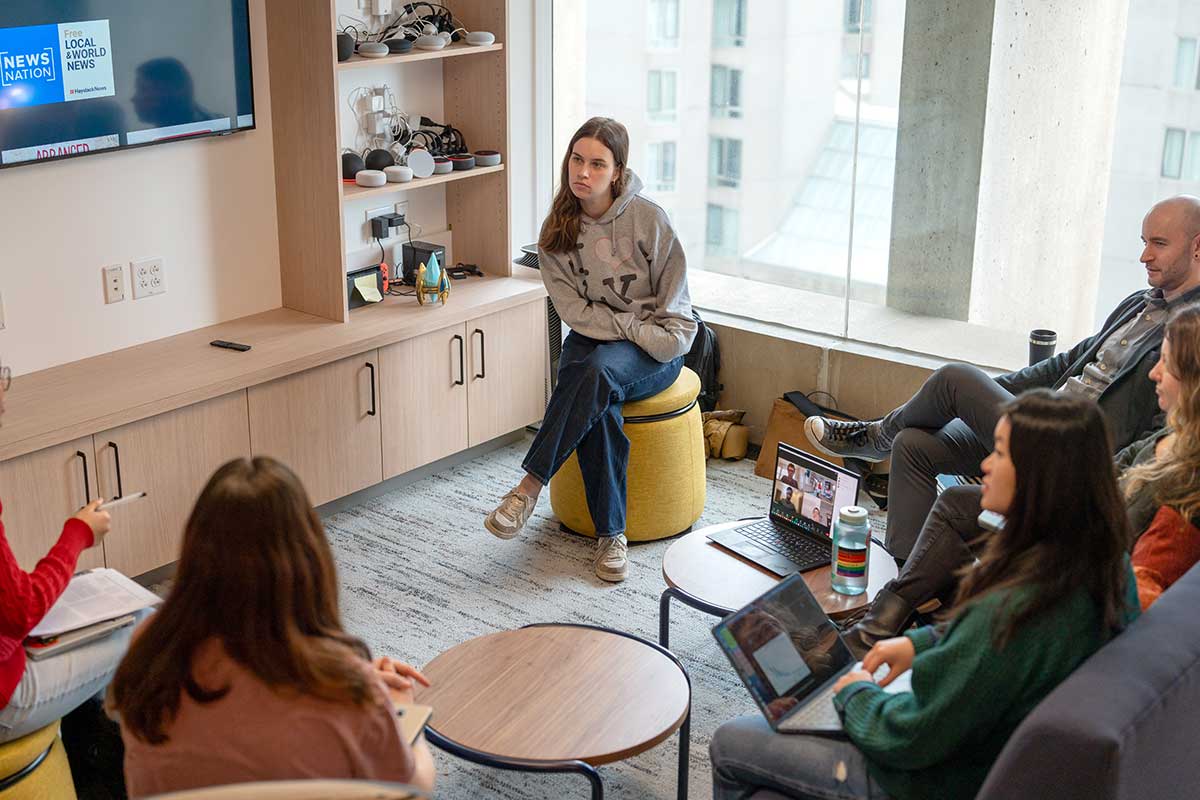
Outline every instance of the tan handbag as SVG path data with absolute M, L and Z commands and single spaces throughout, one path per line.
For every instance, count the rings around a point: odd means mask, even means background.
M 755 467 L 755 474 L 761 477 L 773 479 L 775 475 L 777 446 L 780 441 L 829 461 L 840 466 L 844 466 L 843 460 L 829 455 L 815 448 L 809 441 L 804 431 L 804 423 L 807 417 L 791 402 L 783 398 L 777 398 L 774 402 L 768 421 L 759 455 Z

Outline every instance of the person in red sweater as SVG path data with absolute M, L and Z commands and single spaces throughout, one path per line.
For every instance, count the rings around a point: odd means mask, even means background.
M 22 640 L 41 620 L 65 590 L 83 550 L 99 544 L 110 529 L 110 514 L 97 508 L 102 500 L 93 501 L 65 522 L 57 542 L 29 573 L 21 569 L 9 545 L 0 521 L 0 744 L 19 738 L 57 720 L 106 687 L 127 644 L 129 628 L 78 649 L 37 662 L 27 662 Z M 8 368 L 0 367 L 0 418 L 4 412 L 4 398 L 12 380 Z
M 1200 305 L 1191 305 L 1179 310 L 1167 323 L 1160 360 L 1151 373 L 1161 405 L 1168 414 L 1168 428 L 1154 445 L 1153 457 L 1140 460 L 1125 473 L 1123 479 L 1130 504 L 1146 507 L 1145 516 L 1153 519 L 1133 549 L 1132 561 L 1142 608 L 1146 609 L 1173 583 L 1200 560 L 1200 483 L 1195 479 L 1200 470 Z

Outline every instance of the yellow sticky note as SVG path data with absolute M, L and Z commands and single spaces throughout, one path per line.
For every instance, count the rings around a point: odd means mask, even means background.
M 374 273 L 356 278 L 354 282 L 355 288 L 364 300 L 372 303 L 382 301 L 382 296 L 377 287 L 377 281 Z

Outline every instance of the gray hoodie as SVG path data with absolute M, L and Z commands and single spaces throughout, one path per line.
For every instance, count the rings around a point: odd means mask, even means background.
M 581 217 L 581 229 L 575 250 L 567 253 L 549 253 L 539 247 L 538 253 L 542 279 L 560 317 L 571 329 L 584 336 L 603 341 L 630 340 L 662 364 L 688 353 L 698 327 L 692 317 L 687 281 L 685 255 L 664 209 L 638 194 L 644 183 L 630 170 L 626 188 L 599 220 Z

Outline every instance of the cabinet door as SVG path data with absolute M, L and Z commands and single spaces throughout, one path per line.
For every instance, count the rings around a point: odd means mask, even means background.
M 3 521 L 7 540 L 22 569 L 30 571 L 56 542 L 62 530 L 64 522 L 89 500 L 98 497 L 92 436 L 84 438 L 5 461 L 0 464 L 0 499 L 3 503 Z M 83 550 L 77 563 L 77 570 L 104 566 L 103 546 Z
M 132 577 L 177 560 L 186 521 L 201 490 L 218 467 L 230 460 L 250 455 L 246 392 L 240 391 L 96 434 L 94 438 L 101 487 L 106 497 L 145 491 L 147 497 L 112 509 L 112 530 L 105 542 L 107 565 Z
M 383 462 L 383 476 L 387 479 L 466 449 L 468 445 L 466 326 L 456 325 L 380 349 Z
M 538 421 L 545 410 L 547 336 L 546 329 L 546 306 L 543 299 L 472 320 L 467 325 L 469 358 L 468 362 L 469 444 L 474 446 Z
M 381 438 L 377 395 L 378 352 L 374 350 L 248 389 L 249 391 L 250 436 L 253 455 L 269 455 L 288 465 L 302 480 L 312 503 L 319 505 L 382 481 Z

